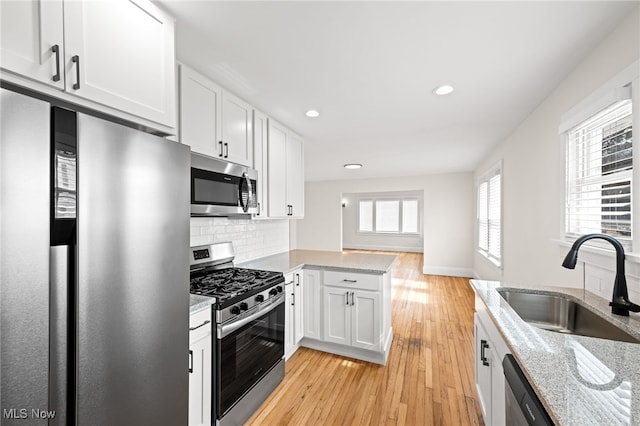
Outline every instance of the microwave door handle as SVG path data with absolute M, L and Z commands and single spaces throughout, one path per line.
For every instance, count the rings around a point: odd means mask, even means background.
M 243 212 L 247 213 L 252 200 L 252 187 L 251 182 L 247 173 L 245 172 L 243 175 L 244 183 L 241 181 L 239 190 L 240 194 L 239 193 L 240 202 Z M 246 184 L 247 190 L 247 198 L 245 203 L 243 193 L 243 186 Z

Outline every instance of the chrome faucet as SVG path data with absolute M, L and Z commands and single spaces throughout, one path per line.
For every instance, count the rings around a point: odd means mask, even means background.
M 628 316 L 630 311 L 635 312 L 640 312 L 640 306 L 629 301 L 627 285 L 625 275 L 625 258 L 624 249 L 621 243 L 616 239 L 606 234 L 587 234 L 577 239 L 574 243 L 563 261 L 562 266 L 569 269 L 575 269 L 578 255 L 578 251 L 581 245 L 588 240 L 593 239 L 602 239 L 611 243 L 614 247 L 616 251 L 616 275 L 614 283 L 612 300 L 609 304 L 612 308 L 612 313 L 617 315 Z

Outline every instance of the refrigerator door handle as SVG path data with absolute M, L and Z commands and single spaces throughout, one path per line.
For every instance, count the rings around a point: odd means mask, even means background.
M 67 425 L 68 375 L 68 352 L 69 348 L 68 329 L 68 302 L 69 280 L 69 256 L 73 255 L 71 246 L 51 246 L 50 251 L 50 308 L 49 312 L 50 320 L 49 334 L 50 346 L 49 367 L 50 371 L 49 390 L 49 410 L 56 413 L 54 418 L 50 421 L 49 425 Z

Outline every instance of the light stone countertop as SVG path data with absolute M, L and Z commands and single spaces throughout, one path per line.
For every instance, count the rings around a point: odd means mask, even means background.
M 193 314 L 203 309 L 208 308 L 215 302 L 215 298 L 200 295 L 190 294 L 190 314 Z
M 524 289 L 494 281 L 471 280 L 471 286 L 487 307 L 488 312 L 518 363 L 551 417 L 558 426 L 612 425 L 640 425 L 640 344 L 635 344 L 553 332 L 537 328 L 524 322 L 498 293 L 498 287 Z M 607 301 L 583 289 L 545 287 L 525 290 L 536 293 L 554 292 L 565 294 L 610 320 L 630 334 L 640 338 L 640 314 L 631 313 L 629 318 L 612 315 Z
M 286 273 L 304 266 L 329 270 L 345 270 L 354 272 L 380 274 L 389 272 L 396 259 L 395 255 L 368 253 L 339 252 L 306 250 L 294 250 L 237 264 L 235 266 L 243 268 L 265 270 Z M 209 307 L 215 300 L 214 298 L 190 294 L 190 314 Z
M 344 270 L 363 273 L 382 274 L 389 272 L 396 259 L 395 255 L 371 253 L 337 252 L 329 251 L 304 250 L 294 250 L 242 263 L 235 266 L 252 269 L 258 269 L 286 273 L 301 267 L 316 268 L 330 270 Z

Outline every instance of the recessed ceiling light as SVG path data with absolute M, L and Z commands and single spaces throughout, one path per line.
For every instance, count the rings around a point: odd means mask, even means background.
M 443 85 L 438 87 L 433 90 L 433 93 L 440 96 L 446 95 L 451 93 L 455 90 L 452 86 L 448 85 Z
M 349 163 L 351 164 L 346 164 L 345 163 L 344 168 L 349 169 L 358 169 L 362 167 L 362 164 Z
M 308 117 L 314 118 L 319 116 L 321 114 L 316 110 L 311 109 L 313 110 L 309 110 L 304 114 Z

